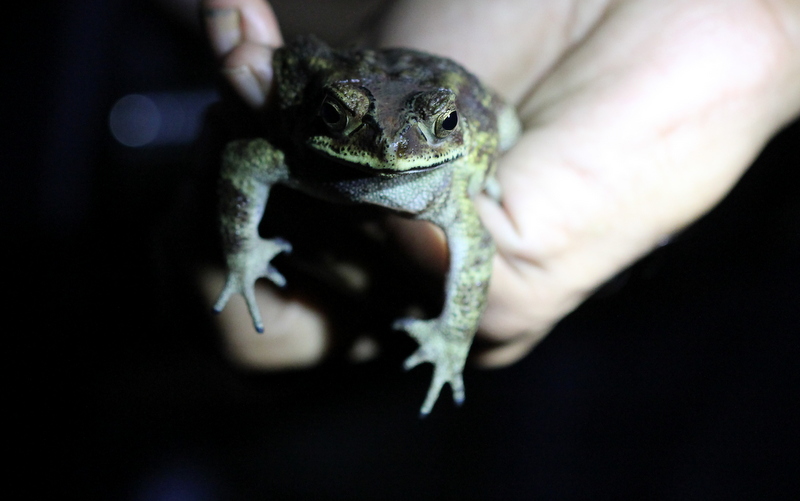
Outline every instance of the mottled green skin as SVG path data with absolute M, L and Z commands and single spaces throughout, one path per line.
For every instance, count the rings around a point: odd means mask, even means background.
M 219 312 L 234 292 L 244 294 L 257 331 L 264 330 L 252 291 L 256 278 L 265 277 L 282 286 L 286 280 L 268 263 L 276 254 L 292 249 L 284 240 L 259 238 L 258 229 L 272 185 L 280 183 L 330 201 L 375 204 L 412 218 L 429 221 L 444 229 L 450 251 L 450 268 L 446 283 L 446 297 L 440 317 L 429 320 L 406 318 L 396 321 L 395 328 L 407 331 L 419 344 L 419 349 L 404 362 L 407 369 L 426 361 L 434 364 L 434 378 L 420 412 L 429 413 L 445 383 L 450 383 L 456 403 L 464 400 L 462 370 L 486 302 L 494 251 L 492 239 L 480 221 L 471 199 L 482 190 L 494 187 L 492 176 L 499 153 L 515 141 L 520 127 L 513 110 L 451 60 L 409 50 L 333 50 L 313 38 L 303 38 L 275 52 L 273 64 L 277 81 L 276 137 L 233 141 L 224 152 L 220 186 L 221 229 L 229 274 L 215 308 Z

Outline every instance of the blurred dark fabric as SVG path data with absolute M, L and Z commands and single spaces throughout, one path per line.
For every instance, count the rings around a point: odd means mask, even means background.
M 401 344 L 376 361 L 358 365 L 332 362 L 314 370 L 257 376 L 238 374 L 223 361 L 205 311 L 187 284 L 166 284 L 182 277 L 162 259 L 164 224 L 196 166 L 195 149 L 188 143 L 135 148 L 118 145 L 108 130 L 108 114 L 116 101 L 129 93 L 192 92 L 214 87 L 214 68 L 200 35 L 174 22 L 148 2 L 84 0 L 35 4 L 8 35 L 4 104 L 3 225 L 11 253 L 7 317 L 18 321 L 7 330 L 12 413 L 25 444 L 16 455 L 20 469 L 44 478 L 25 484 L 31 495 L 54 485 L 64 497 L 137 500 L 306 499 L 783 499 L 798 493 L 798 436 L 800 244 L 800 124 L 796 123 L 776 137 L 729 196 L 707 216 L 615 279 L 567 319 L 527 358 L 506 370 L 466 372 L 467 403 L 456 410 L 444 395 L 429 418 L 420 421 L 416 414 L 428 383 L 430 368 L 404 373 L 399 365 L 412 346 Z

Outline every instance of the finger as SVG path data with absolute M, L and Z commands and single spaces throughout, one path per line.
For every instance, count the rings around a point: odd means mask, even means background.
M 444 234 L 441 229 L 429 222 L 417 220 L 411 220 L 397 216 L 389 216 L 386 222 L 388 229 L 405 251 L 425 269 L 434 273 L 443 273 L 447 272 L 448 250 Z
M 588 8 L 578 8 L 574 2 L 532 2 L 528 0 L 506 0 L 500 9 L 496 3 L 479 0 L 401 0 L 393 3 L 393 8 L 382 27 L 381 40 L 382 45 L 411 47 L 449 57 L 459 62 L 512 103 L 518 103 L 558 59 L 565 47 L 569 47 L 587 31 L 602 12 L 603 1 Z M 441 29 L 441 19 L 448 19 L 448 29 Z
M 546 238 L 546 227 L 533 233 L 537 239 L 525 238 L 517 221 L 508 211 L 510 203 L 500 204 L 484 196 L 476 198 L 476 205 L 484 225 L 491 233 L 496 245 L 496 253 L 493 263 L 493 270 L 489 291 L 489 303 L 481 322 L 481 332 L 483 337 L 494 342 L 508 342 L 524 335 L 530 331 L 547 332 L 560 316 L 571 310 L 580 301 L 580 297 L 565 293 L 565 284 L 561 283 L 551 264 L 551 255 L 543 249 L 543 240 L 548 242 L 547 249 L 551 251 L 558 246 L 559 238 Z M 514 195 L 513 187 L 507 191 Z M 548 219 L 542 214 L 541 219 Z
M 223 73 L 232 86 L 242 97 L 247 104 L 254 108 L 260 108 L 266 102 L 273 78 L 272 65 L 272 48 L 282 45 L 282 39 L 275 15 L 267 3 L 261 0 L 204 0 L 203 7 L 207 30 L 213 50 L 218 56 L 223 57 Z
M 224 309 L 215 318 L 221 334 L 226 354 L 233 363 L 245 369 L 258 370 L 275 370 L 307 367 L 317 364 L 325 355 L 329 346 L 328 325 L 319 311 L 304 303 L 281 297 L 270 287 L 257 283 L 255 291 L 256 306 L 264 314 L 264 334 L 257 334 L 253 327 L 246 303 L 239 295 L 232 297 Z M 201 291 L 208 305 L 213 303 L 225 280 L 221 269 L 203 269 L 199 275 Z
M 476 365 L 482 368 L 499 368 L 508 366 L 518 361 L 524 357 L 546 336 L 547 332 L 530 333 L 530 334 L 512 342 L 507 343 L 491 348 L 484 348 L 472 355 L 471 361 Z
M 203 0 L 202 6 L 206 27 L 213 50 L 217 56 L 223 57 L 240 45 L 246 43 L 275 47 L 281 46 L 283 43 L 276 17 L 268 3 L 263 0 Z
M 266 46 L 250 43 L 245 43 L 238 46 L 226 56 L 223 62 L 223 74 L 230 84 L 239 94 L 247 104 L 256 109 L 262 107 L 269 97 L 269 93 L 271 89 L 274 76 L 272 61 L 273 50 Z

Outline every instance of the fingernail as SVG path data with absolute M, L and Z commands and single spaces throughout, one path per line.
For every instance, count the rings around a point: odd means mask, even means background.
M 225 55 L 242 42 L 242 35 L 240 17 L 238 10 L 234 9 L 206 9 L 204 12 L 207 28 L 211 44 L 213 49 L 218 56 Z
M 224 69 L 223 73 L 234 88 L 240 94 L 247 104 L 254 108 L 259 108 L 264 104 L 271 80 L 271 72 L 266 68 L 255 68 L 248 66 L 241 66 L 234 68 Z

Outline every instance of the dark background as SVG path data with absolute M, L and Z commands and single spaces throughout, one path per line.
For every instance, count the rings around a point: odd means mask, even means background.
M 404 374 L 399 365 L 414 345 L 399 343 L 376 361 L 357 365 L 333 361 L 310 371 L 256 376 L 235 372 L 222 358 L 207 314 L 181 276 L 168 222 L 197 167 L 197 148 L 180 141 L 135 149 L 119 145 L 108 132 L 108 112 L 120 97 L 132 93 L 209 91 L 214 86 L 214 66 L 199 35 L 173 21 L 148 2 L 83 1 L 32 4 L 6 33 L 2 186 L 4 246 L 11 251 L 6 274 L 7 362 L 6 393 L 14 425 L 8 428 L 13 456 L 30 498 L 52 487 L 68 499 L 192 500 L 290 498 L 703 499 L 789 499 L 798 492 L 798 429 L 800 246 L 800 126 L 796 122 L 771 143 L 730 195 L 715 209 L 675 239 L 623 273 L 569 317 L 525 360 L 501 371 L 466 370 L 467 404 L 455 410 L 445 395 L 427 420 L 415 416 L 430 378 L 429 367 Z

